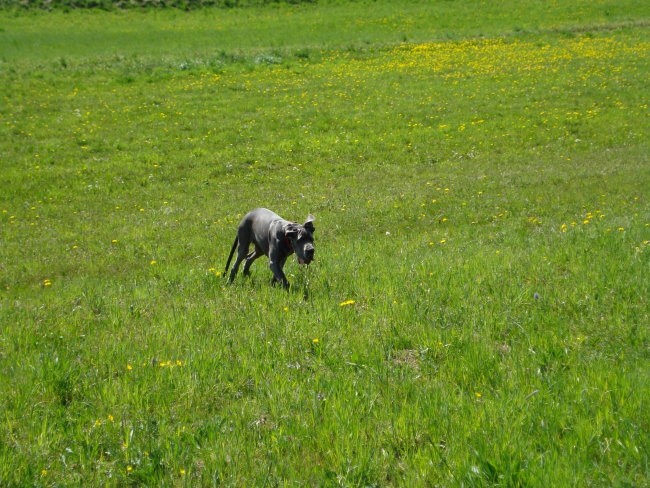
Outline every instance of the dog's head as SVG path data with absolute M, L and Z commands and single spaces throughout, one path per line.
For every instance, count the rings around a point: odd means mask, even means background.
M 306 221 L 303 225 L 292 223 L 285 228 L 285 236 L 290 242 L 293 249 L 296 254 L 299 264 L 309 264 L 314 258 L 314 254 L 315 250 L 313 242 L 314 242 L 313 234 L 315 230 L 313 223 L 315 219 L 310 213 Z

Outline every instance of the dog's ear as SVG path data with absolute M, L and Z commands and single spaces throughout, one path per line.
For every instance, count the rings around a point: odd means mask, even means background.
M 304 225 L 303 224 L 304 228 L 313 233 L 315 230 L 313 223 L 315 221 L 315 217 L 311 214 L 309 214 L 306 221 Z
M 294 224 L 290 224 L 285 228 L 284 232 L 286 237 L 290 239 L 294 239 L 298 237 L 298 229 Z

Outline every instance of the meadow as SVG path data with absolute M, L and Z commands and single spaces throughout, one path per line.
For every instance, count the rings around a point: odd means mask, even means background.
M 0 11 L 0 486 L 650 486 L 650 319 L 650 115 L 650 5 L 636 1 L 423 2 L 378 0 L 184 11 Z M 221 274 L 241 216 L 256 206 L 267 206 L 291 221 L 315 214 L 316 260 L 306 269 L 290 259 L 284 269 L 293 285 L 289 293 L 271 285 L 266 259 L 254 263 L 251 276 L 228 285 Z

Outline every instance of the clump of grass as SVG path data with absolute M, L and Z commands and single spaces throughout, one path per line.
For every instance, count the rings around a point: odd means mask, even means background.
M 529 30 L 518 35 L 474 39 L 469 30 L 496 31 L 491 23 L 469 25 L 450 40 L 393 44 L 381 18 L 374 21 L 372 42 L 362 49 L 304 37 L 290 47 L 241 46 L 241 57 L 230 59 L 227 50 L 194 55 L 200 31 L 165 56 L 165 38 L 137 56 L 113 43 L 29 53 L 39 35 L 19 15 L 17 37 L 33 39 L 20 47 L 24 60 L 7 54 L 0 78 L 2 100 L 0 196 L 0 410 L 0 485 L 105 484 L 158 484 L 541 485 L 643 485 L 648 479 L 647 369 L 648 221 L 648 127 L 644 94 L 648 71 L 644 28 L 637 25 L 585 35 Z M 260 204 L 294 220 L 312 212 L 317 216 L 316 261 L 306 270 L 290 259 L 285 268 L 293 287 L 288 293 L 270 286 L 267 262 L 256 261 L 250 277 L 228 285 L 220 274 L 241 216 Z M 359 7 L 354 4 L 251 10 L 251 33 L 282 16 L 318 21 L 323 13 L 344 17 Z M 153 16 L 124 15 L 163 30 L 174 12 Z M 104 20 L 113 14 L 96 12 L 88 17 L 53 17 L 51 34 L 72 18 Z M 498 32 L 508 33 L 516 22 L 509 16 Z M 196 12 L 180 22 L 203 24 Z M 541 26 L 556 22 L 549 14 L 537 18 Z M 269 53 L 280 62 L 253 62 Z

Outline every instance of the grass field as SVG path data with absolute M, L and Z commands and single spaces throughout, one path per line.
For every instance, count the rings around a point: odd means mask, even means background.
M 634 1 L 419 2 L 379 0 L 223 10 L 123 12 L 0 12 L 0 486 L 650 486 L 650 345 L 648 297 L 650 293 L 650 4 Z M 264 259 L 229 287 L 221 275 L 240 217 L 255 206 L 266 206 L 293 221 L 316 215 L 316 261 L 306 270 L 290 259 L 285 268 L 293 287 L 289 292 L 269 286 L 270 272 Z

